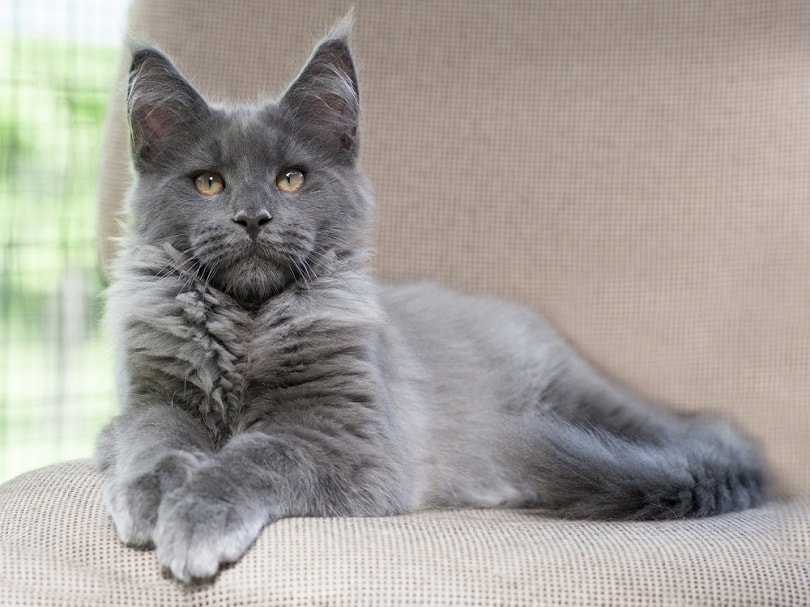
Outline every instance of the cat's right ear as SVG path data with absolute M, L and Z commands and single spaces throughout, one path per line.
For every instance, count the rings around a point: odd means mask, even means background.
M 206 120 L 211 113 L 207 103 L 183 76 L 168 57 L 154 47 L 135 48 L 129 75 L 127 101 L 133 159 L 138 170 L 142 172 L 165 163 L 170 163 L 173 156 L 181 152 L 184 145 L 189 143 L 195 126 Z

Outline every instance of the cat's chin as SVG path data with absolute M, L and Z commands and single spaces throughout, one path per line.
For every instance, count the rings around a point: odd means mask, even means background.
M 226 243 L 219 242 L 209 248 L 204 246 L 198 246 L 195 257 L 198 261 L 197 272 L 200 277 L 204 277 L 207 285 L 227 295 L 244 307 L 255 308 L 290 287 L 299 277 L 298 267 L 302 264 L 297 258 L 281 253 L 277 247 L 270 246 L 265 243 L 251 243 L 247 246 L 238 241 Z M 209 240 L 202 244 L 210 244 Z
M 256 263 L 253 259 L 235 265 L 217 274 L 211 282 L 212 286 L 225 293 L 243 306 L 250 308 L 258 306 L 285 290 L 296 280 L 296 275 L 289 271 L 285 271 L 265 263 Z
M 254 307 L 260 305 L 274 296 L 283 291 L 293 282 L 294 278 L 274 269 L 262 268 L 242 268 L 238 267 L 222 276 L 217 287 L 245 307 Z

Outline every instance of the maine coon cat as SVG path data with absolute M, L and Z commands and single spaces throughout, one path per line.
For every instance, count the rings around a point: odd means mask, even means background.
M 119 353 L 120 413 L 99 436 L 97 460 L 106 477 L 104 500 L 122 542 L 155 548 L 158 560 L 182 581 L 214 576 L 222 563 L 238 560 L 266 524 L 290 516 L 385 516 L 431 507 L 537 507 L 568 517 L 650 519 L 715 515 L 756 505 L 765 500 L 766 470 L 756 449 L 725 423 L 682 416 L 629 395 L 600 376 L 541 318 L 522 307 L 491 299 L 456 295 L 431 285 L 381 286 L 368 272 L 371 196 L 358 164 L 360 110 L 357 79 L 343 23 L 318 44 L 302 71 L 279 100 L 254 107 L 217 107 L 206 102 L 163 53 L 150 47 L 135 50 L 129 78 L 128 109 L 136 181 L 128 198 L 129 224 L 109 292 L 108 319 Z

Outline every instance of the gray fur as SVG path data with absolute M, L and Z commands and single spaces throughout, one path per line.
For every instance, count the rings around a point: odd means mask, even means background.
M 464 297 L 430 285 L 378 286 L 366 267 L 372 200 L 358 164 L 359 90 L 343 27 L 324 39 L 281 101 L 258 107 L 221 108 L 208 105 L 159 50 L 135 49 L 128 98 L 136 181 L 128 200 L 131 220 L 109 293 L 108 321 L 119 352 L 122 411 L 100 434 L 96 459 L 107 477 L 104 499 L 120 538 L 129 545 L 155 546 L 158 560 L 182 581 L 215 576 L 221 564 L 239 559 L 265 524 L 289 516 L 383 516 L 432 507 L 540 507 L 565 516 L 593 518 L 671 518 L 712 515 L 756 505 L 765 498 L 765 469 L 756 449 L 725 424 L 686 418 L 623 393 L 590 368 L 545 321 L 524 308 L 492 299 Z M 222 174 L 226 188 L 214 197 L 201 196 L 194 187 L 193 176 L 204 169 Z M 276 175 L 288 166 L 303 169 L 307 180 L 300 191 L 286 194 L 276 187 Z M 250 231 L 236 221 L 240 215 L 273 217 Z

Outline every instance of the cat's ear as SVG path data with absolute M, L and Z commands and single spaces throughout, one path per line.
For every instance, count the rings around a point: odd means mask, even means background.
M 359 108 L 359 91 L 356 71 L 347 40 L 352 18 L 348 17 L 333 30 L 316 48 L 303 69 L 279 102 L 279 108 L 290 117 L 301 128 L 309 131 L 332 151 L 352 160 L 356 158 L 358 150 Z
M 170 158 L 181 150 L 184 145 L 189 143 L 196 126 L 204 122 L 211 113 L 207 103 L 187 81 L 166 55 L 152 47 L 134 49 L 129 76 L 127 100 L 133 158 L 138 169 L 143 171 L 164 162 L 171 162 Z

